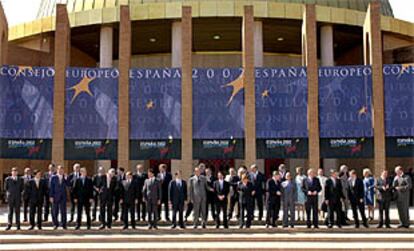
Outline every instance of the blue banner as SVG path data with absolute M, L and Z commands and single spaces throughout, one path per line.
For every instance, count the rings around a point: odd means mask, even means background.
M 54 69 L 49 67 L 30 67 L 2 66 L 0 70 L 0 138 L 48 139 L 52 139 L 53 117 L 53 91 Z
M 54 69 L 50 67 L 2 66 L 0 70 L 0 158 L 51 159 L 51 142 L 53 127 L 53 91 Z
M 289 68 L 258 68 L 255 70 L 256 120 L 256 133 L 258 139 L 272 139 L 305 138 L 308 136 L 307 127 L 307 87 L 306 68 L 300 67 L 291 67 Z
M 140 140 L 181 139 L 181 71 L 177 68 L 166 68 L 164 69 L 131 69 L 130 72 L 130 136 L 132 140 Z
M 244 87 L 242 75 L 242 70 L 238 68 L 207 69 L 195 68 L 193 71 L 193 139 L 221 139 L 244 138 Z
M 385 65 L 383 68 L 385 101 L 385 119 L 386 137 L 399 137 L 414 136 L 414 64 L 410 65 Z
M 370 66 L 341 66 L 339 67 L 323 67 L 319 68 L 319 103 L 320 135 L 321 138 L 336 138 L 373 137 L 372 123 L 371 119 L 372 115 L 372 89 L 371 70 Z
M 117 69 L 113 68 L 68 68 L 66 74 L 66 91 L 65 114 L 65 159 L 71 160 L 94 159 L 116 159 L 117 153 L 118 121 L 118 83 L 119 73 Z

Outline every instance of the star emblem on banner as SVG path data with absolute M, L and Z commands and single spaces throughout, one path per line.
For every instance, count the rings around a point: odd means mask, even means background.
M 229 106 L 233 100 L 236 95 L 242 90 L 244 89 L 244 81 L 243 72 L 237 79 L 227 84 L 221 86 L 222 88 L 225 87 L 233 87 L 233 90 L 231 96 L 228 101 L 227 106 Z
M 147 110 L 154 109 L 155 107 L 155 103 L 151 100 L 147 102 L 146 107 Z
M 262 95 L 262 99 L 263 98 L 269 97 L 270 92 L 268 91 L 270 90 L 266 89 L 262 92 L 261 97 Z
M 367 105 L 366 107 L 365 105 L 361 107 L 358 112 L 359 115 L 363 115 L 367 113 L 368 111 Z
M 82 78 L 82 79 L 79 83 L 70 88 L 69 89 L 69 90 L 73 90 L 75 92 L 72 98 L 71 103 L 73 103 L 76 98 L 82 93 L 86 93 L 91 96 L 93 96 L 93 94 L 90 89 L 89 86 L 91 83 L 95 78 L 89 78 L 86 76 Z

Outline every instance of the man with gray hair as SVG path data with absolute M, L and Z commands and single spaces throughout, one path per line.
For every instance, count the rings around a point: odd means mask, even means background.
M 103 229 L 106 227 L 111 230 L 112 222 L 112 207 L 114 202 L 114 198 L 117 186 L 117 180 L 115 176 L 115 169 L 111 168 L 108 172 L 105 177 L 104 176 L 96 186 L 99 192 L 100 208 L 100 219 L 102 224 L 99 229 Z
M 99 165 L 97 173 L 93 178 L 93 187 L 94 191 L 93 196 L 94 204 L 92 214 L 92 221 L 95 221 L 96 219 L 98 203 L 99 203 L 99 190 L 98 185 L 105 176 L 105 171 L 103 167 Z
M 70 214 L 71 216 L 69 222 L 73 222 L 74 218 L 75 211 L 76 205 L 74 191 L 74 189 L 77 179 L 81 178 L 80 177 L 80 165 L 79 163 L 75 163 L 73 166 L 73 172 L 68 176 L 68 180 L 70 183 L 69 191 L 70 197 L 70 201 L 71 205 L 70 210 Z
M 393 182 L 393 186 L 396 192 L 397 196 L 397 201 L 396 201 L 400 222 L 399 228 L 409 228 L 410 224 L 409 213 L 409 202 L 410 190 L 412 186 L 412 182 L 409 176 L 404 174 L 402 166 L 397 166 L 395 169 L 395 173 L 396 175 Z
M 194 228 L 198 228 L 200 214 L 201 212 L 202 222 L 202 228 L 206 228 L 207 215 L 206 213 L 207 191 L 213 191 L 213 189 L 208 186 L 206 178 L 204 175 L 201 175 L 201 171 L 199 167 L 194 168 L 194 176 L 189 179 L 189 201 L 193 204 L 194 216 Z
M 349 203 L 348 190 L 348 186 L 349 172 L 348 174 L 349 169 L 347 165 L 341 165 L 339 169 L 339 175 L 338 175 L 341 182 L 343 193 L 345 197 L 345 198 L 343 201 L 343 208 L 341 220 L 342 220 L 341 225 L 348 225 L 347 221 L 349 221 L 348 214 L 348 210 L 350 206 Z
M 258 169 L 258 165 L 254 164 L 250 166 L 250 169 L 249 178 L 253 185 L 253 188 L 255 192 L 253 199 L 254 200 L 253 207 L 253 211 L 255 207 L 256 202 L 259 210 L 258 220 L 261 221 L 263 216 L 263 198 L 265 191 L 265 187 L 264 189 L 265 183 L 265 177 Z

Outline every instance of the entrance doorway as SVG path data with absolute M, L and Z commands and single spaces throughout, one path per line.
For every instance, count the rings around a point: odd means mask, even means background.
M 272 172 L 276 170 L 278 170 L 279 165 L 281 164 L 285 164 L 285 159 L 275 158 L 277 159 L 265 159 L 265 175 L 268 179 L 269 178 L 272 176 Z
M 200 158 L 199 163 L 204 163 L 206 166 L 206 168 L 211 168 L 213 173 L 216 174 L 217 174 L 218 171 L 222 171 L 226 174 L 227 174 L 230 167 L 234 167 L 235 162 L 234 159 L 201 159 Z

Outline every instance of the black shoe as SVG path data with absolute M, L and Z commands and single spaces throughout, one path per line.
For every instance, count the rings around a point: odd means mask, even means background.
M 75 220 L 71 219 L 67 222 L 71 223 Z
M 29 231 L 34 229 L 34 226 L 30 226 L 27 230 L 29 230 Z
M 329 224 L 327 227 L 329 228 L 333 228 L 333 225 Z
M 270 228 L 270 224 L 266 224 L 265 228 L 266 226 L 266 228 Z
M 179 227 L 182 229 L 184 229 L 187 228 L 183 225 Z
M 307 225 L 307 229 L 308 227 L 310 230 L 311 226 L 312 225 Z
M 66 226 L 62 226 L 63 229 L 66 230 L 67 230 L 67 227 Z
M 76 226 L 75 229 L 75 230 L 79 230 L 80 228 L 80 226 Z
M 342 226 L 341 225 L 337 225 L 338 228 L 342 228 Z
M 199 226 L 195 225 L 194 224 L 193 229 L 197 229 L 197 227 Z
M 376 227 L 378 228 L 382 228 L 383 226 L 383 224 L 380 224 Z
M 390 224 L 386 225 L 386 228 L 391 229 L 389 228 L 393 228 L 389 225 Z
M 355 225 L 355 228 L 359 228 L 359 225 Z
M 203 223 L 202 226 L 203 229 L 206 229 L 206 223 Z
M 20 226 L 18 226 L 17 225 L 16 230 L 21 230 Z
M 8 231 L 12 228 L 11 227 L 10 225 L 8 226 L 7 226 L 5 230 Z
M 158 230 L 158 227 L 157 226 L 153 226 L 154 229 L 157 230 Z
M 38 226 L 38 230 L 42 230 L 42 227 L 40 226 Z
M 292 225 L 289 227 L 294 228 L 294 225 Z
M 123 226 L 123 230 L 127 230 L 128 228 L 128 226 Z
M 227 225 L 225 225 L 224 228 L 227 229 L 230 227 Z
M 367 223 L 363 223 L 363 225 L 365 228 L 369 228 L 369 225 Z
M 96 218 L 95 217 L 91 219 L 92 222 L 96 221 Z
M 243 227 L 243 225 L 240 225 L 239 228 L 242 229 Z
M 314 229 L 318 229 L 320 228 L 316 225 L 315 224 Z
M 135 225 L 131 227 L 133 228 L 131 229 L 134 229 L 135 231 L 136 227 Z
M 150 231 L 153 227 L 154 226 L 148 226 L 148 228 Z
M 91 228 L 90 224 L 88 227 L 87 225 L 87 230 L 90 230 Z
M 171 227 L 171 229 L 175 229 L 177 227 L 176 224 L 173 224 Z
M 166 218 L 167 223 L 168 222 L 171 222 L 170 218 Z
M 219 229 L 221 227 L 218 225 L 216 225 L 216 229 Z
M 109 226 L 108 224 L 107 229 L 111 229 L 112 228 L 110 224 Z
M 99 227 L 99 230 L 102 230 L 106 228 L 104 227 L 106 226 L 102 225 Z
M 58 226 L 54 226 L 53 230 L 57 230 L 58 228 Z

